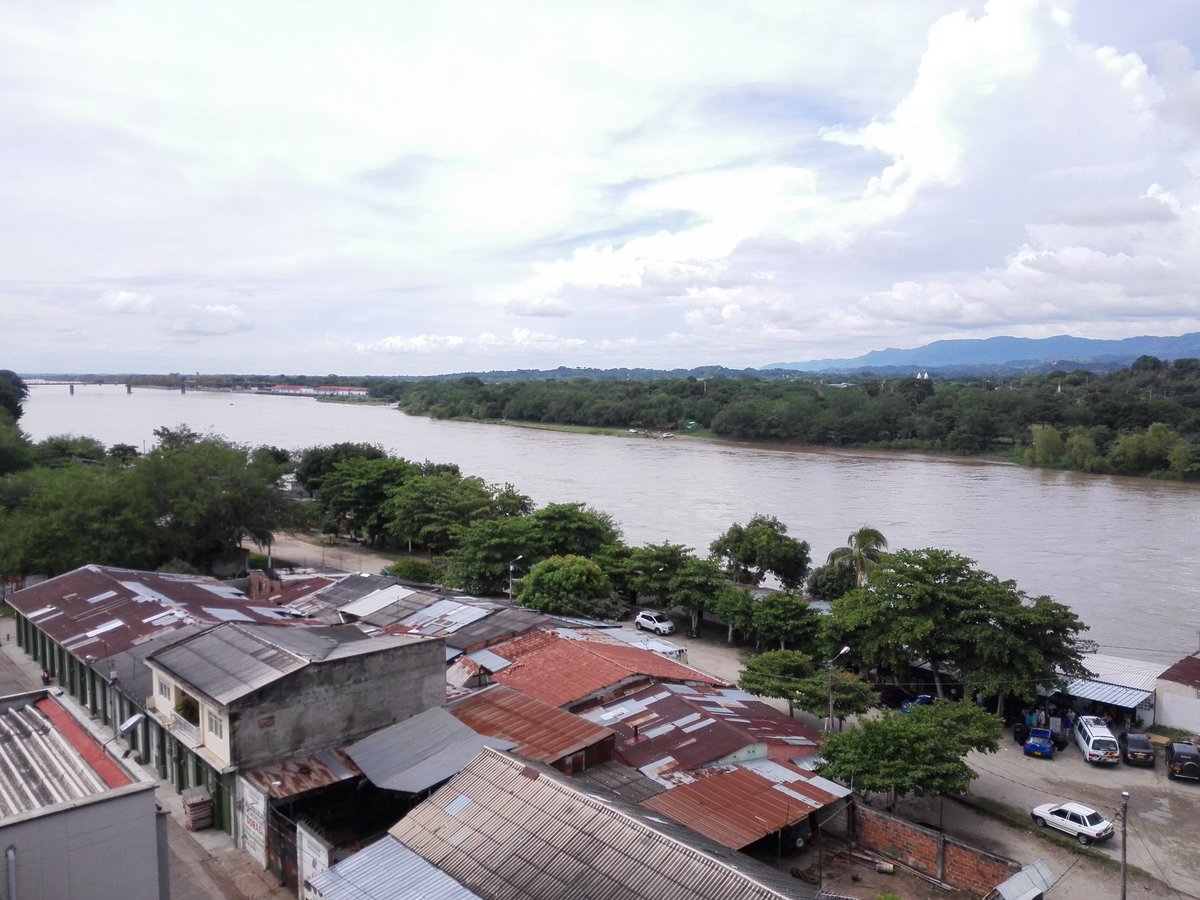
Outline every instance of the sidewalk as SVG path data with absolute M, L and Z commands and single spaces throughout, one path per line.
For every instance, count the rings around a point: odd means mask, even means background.
M 151 767 L 141 766 L 146 779 L 156 782 L 156 801 L 161 808 L 169 813 L 167 828 L 171 900 L 263 900 L 267 898 L 294 898 L 295 894 L 280 885 L 277 878 L 236 847 L 231 837 L 218 829 L 190 832 L 185 829 L 181 795 L 177 794 L 170 783 L 159 780 Z M 0 620 L 0 695 L 41 689 L 40 666 L 31 660 L 16 643 L 14 620 L 3 616 Z M 82 721 L 89 722 L 89 713 L 75 702 L 74 698 L 65 692 L 56 698 Z M 107 727 L 95 724 L 89 729 L 94 731 Z

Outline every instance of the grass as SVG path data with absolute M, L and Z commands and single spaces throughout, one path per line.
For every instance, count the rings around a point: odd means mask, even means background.
M 1175 740 L 1188 742 L 1193 740 L 1195 733 L 1187 730 L 1159 725 L 1153 725 L 1146 728 L 1146 733 L 1160 736 L 1173 741 Z

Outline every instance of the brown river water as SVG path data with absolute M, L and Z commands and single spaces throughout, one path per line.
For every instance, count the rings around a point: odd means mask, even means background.
M 816 563 L 863 524 L 881 529 L 893 548 L 937 547 L 960 553 L 1031 594 L 1048 594 L 1076 609 L 1104 653 L 1169 663 L 1200 648 L 1200 485 L 1035 470 L 988 462 L 927 456 L 629 436 L 600 436 L 409 417 L 385 406 L 321 403 L 309 398 L 144 389 L 102 386 L 33 385 L 20 426 L 35 440 L 64 433 L 89 435 L 103 442 L 152 447 L 154 427 L 182 424 L 250 445 L 269 444 L 290 449 L 344 441 L 371 442 L 413 461 L 451 462 L 491 483 L 511 483 L 538 503 L 579 501 L 612 514 L 630 544 L 672 541 L 705 553 L 710 542 L 732 524 L 763 512 L 786 523 L 792 536 L 809 541 Z

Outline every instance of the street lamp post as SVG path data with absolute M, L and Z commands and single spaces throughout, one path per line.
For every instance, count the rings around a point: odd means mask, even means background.
M 513 589 L 514 579 L 515 563 L 524 558 L 522 553 L 508 563 L 508 595 L 511 602 L 513 599 Z
M 849 652 L 851 648 L 845 645 L 827 664 L 828 680 L 828 712 L 827 731 L 832 733 L 834 720 L 834 694 L 833 690 L 834 678 L 834 663 L 843 655 Z

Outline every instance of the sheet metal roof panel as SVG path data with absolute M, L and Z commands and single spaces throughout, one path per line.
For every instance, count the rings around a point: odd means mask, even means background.
M 603 897 L 667 900 L 762 900 L 791 897 L 813 898 L 815 891 L 785 875 L 616 798 L 601 799 L 579 790 L 574 782 L 543 766 L 525 763 L 495 751 L 484 751 L 467 768 L 393 827 L 390 833 L 480 895 L 497 900 L 590 900 Z
M 159 666 L 171 675 L 224 706 L 307 665 L 308 660 L 265 640 L 235 623 L 225 623 L 151 655 L 149 661 Z
M 520 608 L 499 608 L 486 617 L 463 626 L 447 637 L 447 642 L 452 646 L 467 650 L 488 646 L 502 640 L 525 634 L 549 621 L 547 617 L 537 611 Z
M 260 613 L 242 593 L 212 578 L 149 572 L 89 565 L 10 594 L 8 600 L 17 610 L 30 617 L 49 638 L 65 646 L 80 659 L 90 654 L 103 658 L 126 650 L 150 635 L 196 623 L 215 623 L 218 616 L 243 615 L 258 623 L 272 620 Z
M 394 584 L 339 607 L 340 612 L 346 615 L 361 617 L 382 609 L 396 602 L 412 596 L 417 593 L 414 589 L 397 584 Z
M 446 710 L 476 732 L 513 741 L 517 755 L 547 763 L 553 763 L 576 752 L 612 739 L 615 734 L 612 730 L 561 710 L 549 704 L 502 685 L 496 685 L 449 704 Z
M 1091 680 L 1131 688 L 1136 688 L 1146 691 L 1153 691 L 1157 680 L 1168 667 L 1166 664 L 1100 654 L 1089 654 L 1082 657 L 1082 663 L 1094 674 Z
M 482 900 L 479 896 L 390 836 L 386 836 L 310 879 L 321 900 Z
M 374 785 L 383 789 L 415 793 L 444 781 L 460 771 L 486 745 L 510 750 L 516 743 L 507 740 L 479 735 L 442 708 L 433 708 L 376 732 L 346 748 L 347 754 Z
M 344 751 L 336 749 L 323 751 L 296 759 L 240 773 L 262 792 L 275 799 L 285 799 L 360 776 L 362 773 Z
M 1165 670 L 1158 678 L 1161 680 L 1193 687 L 1200 687 L 1200 659 L 1195 655 L 1190 655 L 1178 661 Z
M 1153 696 L 1153 691 L 1115 685 L 1092 680 L 1074 679 L 1068 684 L 1067 692 L 1070 696 L 1128 709 L 1133 709 L 1144 703 Z

